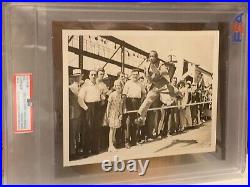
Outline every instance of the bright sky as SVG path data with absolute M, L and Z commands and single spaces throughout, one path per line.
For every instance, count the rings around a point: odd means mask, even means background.
M 156 50 L 158 53 L 160 58 L 167 61 L 170 54 L 176 55 L 178 63 L 177 65 L 177 71 L 182 71 L 183 59 L 185 59 L 199 65 L 206 70 L 213 73 L 213 65 L 218 63 L 214 63 L 215 60 L 217 60 L 218 52 L 218 31 L 79 31 L 75 33 L 72 31 L 75 35 L 91 35 L 95 36 L 100 35 L 111 35 L 117 38 L 135 46 L 145 51 Z M 97 61 L 84 57 L 89 61 Z M 117 54 L 117 58 L 119 58 L 119 54 Z M 79 58 L 75 58 L 77 62 Z M 103 62 L 98 62 L 103 65 Z M 68 54 L 71 56 L 72 54 Z
M 122 36 L 118 34 L 112 34 L 116 37 L 127 42 L 128 43 L 132 44 L 137 47 L 146 51 L 155 50 L 159 53 L 159 57 L 163 59 L 163 60 L 167 60 L 170 53 L 176 55 L 179 60 L 183 59 L 187 59 L 187 60 L 199 65 L 208 71 L 212 72 L 212 67 L 214 55 L 213 46 L 216 45 L 216 32 L 206 32 L 198 31 L 187 32 L 183 31 L 181 32 L 165 32 L 159 35 L 154 35 L 145 37 L 143 34 L 139 35 L 136 34 L 132 35 Z

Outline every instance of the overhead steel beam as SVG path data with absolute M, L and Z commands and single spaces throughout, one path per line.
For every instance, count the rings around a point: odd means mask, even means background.
M 116 65 L 120 67 L 122 66 L 121 62 L 117 61 L 101 56 L 89 52 L 84 50 L 80 50 L 77 48 L 70 46 L 68 46 L 68 51 L 72 52 L 78 55 L 81 55 L 96 59 L 101 61 L 110 63 Z M 135 67 L 128 64 L 124 64 L 124 68 L 134 69 Z M 143 69 L 139 68 L 138 68 L 140 72 L 143 72 Z
M 80 35 L 79 38 L 79 49 L 80 51 L 83 50 L 83 35 Z M 79 57 L 79 68 L 82 69 L 83 67 L 83 55 L 79 54 L 78 53 Z
M 149 53 L 146 52 L 132 45 L 127 43 L 127 42 L 124 41 L 119 39 L 112 36 L 100 36 L 103 38 L 118 44 L 124 46 L 124 47 L 133 51 L 140 54 L 145 56 L 148 57 Z
M 70 43 L 74 36 L 73 34 L 72 36 L 68 37 L 68 43 Z
M 121 44 L 119 47 L 113 54 L 109 59 L 111 60 L 121 47 Z M 102 67 L 105 68 L 105 66 L 110 62 L 106 62 L 104 66 Z
M 134 46 L 124 41 L 112 36 L 105 36 L 101 35 L 101 37 L 108 40 L 123 46 L 126 48 L 131 50 L 142 55 L 146 56 L 148 59 L 149 53 Z M 167 62 L 164 60 L 160 58 L 159 59 L 159 60 L 167 64 L 169 64 L 171 63 Z

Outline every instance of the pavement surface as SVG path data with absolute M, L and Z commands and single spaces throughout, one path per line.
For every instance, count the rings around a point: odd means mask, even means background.
M 104 160 L 109 160 L 114 161 L 114 156 L 118 156 L 119 159 L 124 160 L 146 158 L 164 156 L 171 155 L 186 154 L 202 152 L 211 152 L 211 120 L 198 126 L 191 128 L 187 130 L 183 133 L 171 136 L 171 135 L 165 138 L 160 139 L 156 139 L 150 142 L 148 142 L 135 146 L 134 146 L 129 149 L 124 148 L 118 149 L 114 152 L 104 152 L 97 155 L 91 156 L 87 158 L 79 159 L 81 160 L 72 161 L 72 165 L 76 164 L 77 165 L 97 163 L 101 163 Z

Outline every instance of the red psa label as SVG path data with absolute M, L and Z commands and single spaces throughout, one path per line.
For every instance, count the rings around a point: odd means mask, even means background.
M 32 115 L 33 111 L 32 104 L 32 74 L 30 73 L 18 73 L 14 74 L 14 132 L 17 133 L 28 133 L 33 132 L 33 125 L 32 120 L 33 116 Z

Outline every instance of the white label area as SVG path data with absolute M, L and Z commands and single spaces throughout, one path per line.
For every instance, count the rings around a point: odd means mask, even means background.
M 32 104 L 31 99 L 32 95 L 32 91 L 31 87 L 32 87 L 31 83 L 32 75 L 31 73 L 25 73 L 23 74 L 15 74 L 14 77 L 14 116 L 15 132 L 18 133 L 26 133 L 31 132 L 33 131 L 32 126 Z

